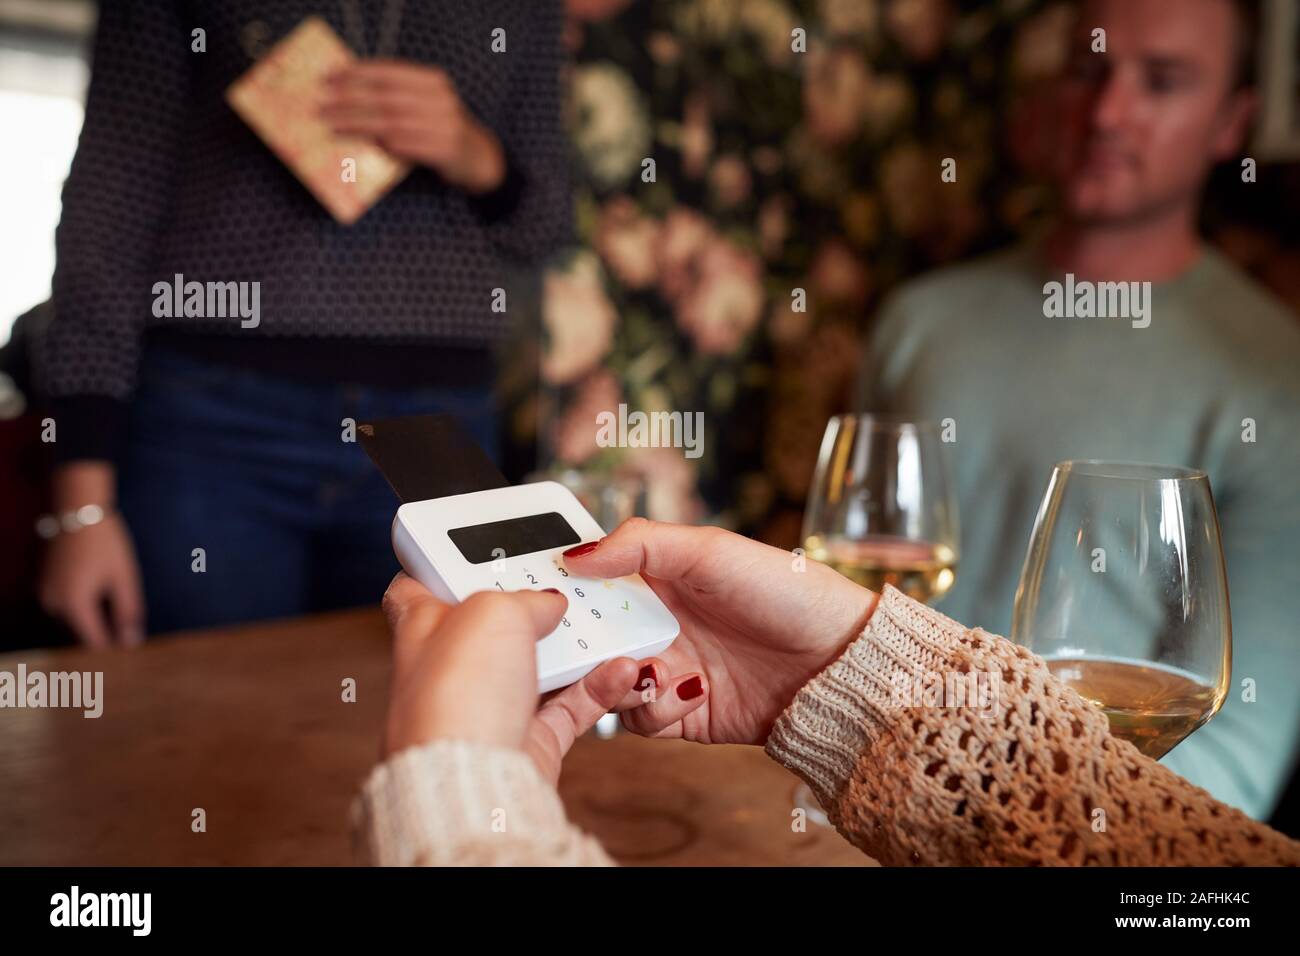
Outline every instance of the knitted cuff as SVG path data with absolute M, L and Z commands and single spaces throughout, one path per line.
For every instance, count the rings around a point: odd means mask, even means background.
M 765 745 L 766 753 L 806 781 L 823 807 L 832 807 L 847 784 L 861 758 L 889 729 L 899 710 L 911 704 L 910 695 L 932 675 L 950 672 L 956 667 L 953 659 L 967 628 L 887 585 L 865 629 L 837 661 L 803 687 L 774 725 Z
M 568 826 L 563 806 L 554 788 L 541 777 L 531 760 L 523 752 L 451 740 L 440 740 L 401 751 L 374 769 L 353 806 L 353 823 L 365 860 L 376 865 L 393 866 L 456 864 L 481 855 L 482 844 L 498 843 L 548 845 L 565 836 Z

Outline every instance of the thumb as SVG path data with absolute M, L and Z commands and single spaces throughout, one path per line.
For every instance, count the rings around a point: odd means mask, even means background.
M 544 638 L 558 627 L 568 608 L 567 598 L 557 589 L 549 588 L 541 591 L 524 590 L 513 592 L 512 597 L 517 602 L 529 619 L 533 638 L 537 640 Z
M 444 634 L 451 637 L 481 640 L 484 635 L 508 637 L 517 642 L 537 641 L 553 631 L 559 626 L 568 606 L 567 600 L 556 588 L 542 591 L 525 590 L 504 592 L 495 590 L 476 592 L 448 613 Z

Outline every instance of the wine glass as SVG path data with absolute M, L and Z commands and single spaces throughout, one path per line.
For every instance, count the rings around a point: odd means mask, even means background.
M 804 517 L 802 540 L 808 556 L 829 566 L 859 584 L 879 593 L 889 583 L 918 601 L 931 602 L 943 596 L 954 584 L 959 551 L 958 517 L 946 445 L 938 424 L 873 414 L 852 414 L 832 417 L 824 435 Z M 829 823 L 809 788 L 801 783 L 795 788 L 794 801 L 815 823 Z
M 1231 667 L 1231 629 L 1228 590 L 1218 522 L 1208 477 L 1203 471 L 1169 466 L 1088 460 L 1062 462 L 1054 468 L 1034 525 L 1014 605 L 1012 639 L 1045 658 L 1052 672 L 1107 715 L 1113 735 L 1131 741 L 1144 754 L 1157 760 L 1214 716 L 1226 698 Z
M 937 424 L 875 415 L 844 415 L 831 418 L 825 433 L 804 518 L 803 537 L 808 556 L 826 564 L 857 583 L 878 592 L 888 583 L 922 603 L 939 599 L 954 584 L 959 548 L 959 531 L 946 445 Z

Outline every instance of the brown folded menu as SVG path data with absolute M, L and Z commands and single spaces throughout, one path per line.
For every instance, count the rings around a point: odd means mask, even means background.
M 226 94 L 227 102 L 292 171 L 339 223 L 349 224 L 354 222 L 409 173 L 411 165 L 397 159 L 370 139 L 337 135 L 317 113 L 324 98 L 326 76 L 356 60 L 353 54 L 323 18 L 309 16 L 230 87 Z

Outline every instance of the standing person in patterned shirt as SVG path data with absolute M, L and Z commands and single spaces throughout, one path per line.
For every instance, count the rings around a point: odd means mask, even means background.
M 453 414 L 488 449 L 494 440 L 492 347 L 507 334 L 509 314 L 492 308 L 512 274 L 566 241 L 571 227 L 561 112 L 562 10 L 558 0 L 514 0 L 489 6 L 442 0 L 361 4 L 355 0 L 117 0 L 101 6 L 83 132 L 64 194 L 51 323 L 41 362 L 56 432 L 55 511 L 72 517 L 50 543 L 42 584 L 43 603 L 87 645 L 134 644 L 149 633 L 299 613 L 377 600 L 395 569 L 387 534 L 394 500 L 378 474 L 344 438 L 345 421 L 438 411 Z M 355 65 L 332 78 L 321 114 L 338 132 L 371 137 L 414 170 L 354 225 L 339 225 L 226 103 L 225 91 L 268 48 L 313 14 L 363 48 Z M 260 284 L 260 318 L 254 328 L 236 318 L 157 317 L 152 288 L 178 275 L 188 281 Z M 204 50 L 191 41 L 203 29 Z

